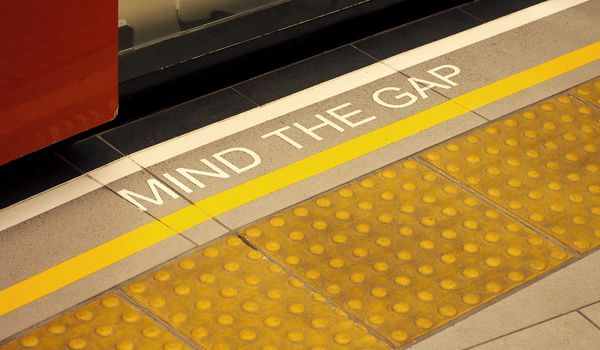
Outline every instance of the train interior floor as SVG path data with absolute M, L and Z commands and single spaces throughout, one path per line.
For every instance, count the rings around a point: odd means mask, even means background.
M 478 349 L 598 349 L 600 342 L 600 41 L 600 0 L 550 0 L 510 9 L 483 7 L 483 0 L 385 32 L 93 136 L 56 153 L 38 166 L 53 166 L 75 175 L 53 176 L 51 187 L 25 196 L 7 188 L 0 221 L 0 349 L 205 349 L 209 350 L 342 349 Z

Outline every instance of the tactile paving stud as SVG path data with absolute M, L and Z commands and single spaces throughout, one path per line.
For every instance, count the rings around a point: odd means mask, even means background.
M 188 336 L 205 349 L 218 350 L 258 349 L 266 350 L 373 349 L 390 349 L 383 342 L 367 332 L 365 327 L 349 319 L 345 313 L 327 302 L 323 296 L 311 291 L 301 281 L 286 274 L 280 266 L 269 261 L 259 252 L 250 248 L 238 236 L 228 236 L 194 254 L 188 256 L 140 278 L 124 288 L 126 292 L 159 317 Z
M 570 90 L 570 92 L 586 100 L 591 103 L 597 105 L 595 106 L 600 107 L 600 77 L 593 80 L 578 86 Z
M 569 258 L 567 253 L 522 225 L 484 203 L 414 160 L 406 160 L 312 199 L 241 230 L 245 238 L 343 307 L 357 319 L 372 327 L 395 344 L 402 345 L 557 266 Z
M 72 312 L 68 312 L 61 317 L 43 325 L 14 340 L 0 347 L 1 350 L 25 349 L 72 350 L 88 349 L 92 350 L 101 349 L 127 350 L 142 349 L 179 350 L 189 350 L 190 347 L 182 343 L 173 335 L 120 298 L 111 293 L 103 296 L 84 306 Z
M 545 233 L 552 236 L 579 252 L 586 252 L 600 245 L 600 114 L 592 107 L 566 95 L 562 95 L 544 101 L 470 133 L 452 140 L 423 154 L 423 158 L 446 173 L 511 211 Z

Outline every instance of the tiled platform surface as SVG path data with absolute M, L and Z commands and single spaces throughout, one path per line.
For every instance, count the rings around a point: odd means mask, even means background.
M 549 349 L 588 349 L 600 339 L 598 324 L 600 291 L 597 266 L 600 253 L 592 253 L 568 266 L 570 251 L 588 253 L 597 246 L 598 232 L 594 227 L 599 191 L 590 190 L 599 180 L 581 175 L 574 179 L 573 168 L 593 173 L 599 158 L 589 145 L 595 146 L 598 138 L 578 138 L 584 157 L 573 158 L 570 147 L 548 147 L 570 133 L 600 134 L 600 110 L 573 97 L 582 89 L 578 86 L 569 92 L 548 99 L 408 158 L 312 198 L 197 249 L 125 283 L 116 293 L 125 293 L 137 310 L 125 305 L 123 298 L 107 294 L 16 338 L 0 349 L 45 348 L 113 347 L 120 350 L 157 345 L 159 335 L 164 349 L 184 349 L 189 345 L 204 349 L 243 349 L 402 348 L 442 329 L 410 349 L 447 348 L 501 349 L 506 348 Z M 537 173 L 542 170 L 526 158 L 544 158 L 547 169 L 557 172 L 555 180 L 582 183 L 583 188 L 565 187 L 572 192 L 590 191 L 583 206 L 572 209 L 592 212 L 575 214 L 590 219 L 578 224 L 587 230 L 570 230 L 568 240 L 557 236 L 557 232 L 535 225 L 537 215 L 507 215 L 510 204 L 496 200 L 495 191 L 480 191 L 480 196 L 462 187 L 480 184 L 456 175 L 481 162 L 485 168 L 471 173 L 500 176 L 505 168 L 525 166 Z M 516 199 L 541 199 L 530 194 L 547 186 L 547 176 L 533 176 L 518 184 L 530 192 L 517 195 Z M 540 288 L 560 298 L 548 320 L 537 311 L 527 314 L 536 303 L 548 303 Z M 544 203 L 551 209 L 573 201 L 573 192 Z M 530 147 L 547 147 L 553 156 L 533 154 L 526 141 L 534 135 L 538 139 Z M 563 265 L 564 269 L 523 289 L 530 282 Z M 446 152 L 462 155 L 448 164 L 438 163 L 449 157 Z M 471 324 L 483 316 L 479 334 Z M 566 298 L 562 288 L 583 296 Z M 515 187 L 512 178 L 495 182 Z M 578 279 L 589 279 L 591 294 Z M 563 222 L 559 215 L 539 221 Z M 455 335 L 461 328 L 468 329 L 462 338 Z M 524 126 L 517 135 L 511 131 L 518 125 Z M 482 160 L 481 151 L 493 158 Z M 516 294 L 507 296 L 512 289 L 520 289 Z M 478 309 L 500 299 L 485 310 Z M 496 145 L 501 140 L 509 149 Z
M 4 286 L 56 263 L 80 251 L 117 236 L 124 231 L 116 230 L 112 225 L 124 222 L 134 226 L 162 217 L 170 211 L 183 209 L 190 204 L 289 163 L 382 127 L 397 119 L 405 118 L 447 100 L 457 90 L 440 90 L 406 110 L 390 113 L 365 99 L 365 95 L 374 89 L 394 85 L 403 89 L 410 87 L 406 80 L 407 76 L 420 74 L 431 66 L 446 62 L 438 58 L 420 65 L 420 69 L 406 67 L 389 57 L 412 47 L 394 48 L 394 32 L 402 32 L 408 36 L 412 29 L 417 34 L 428 26 L 422 23 L 445 18 L 448 25 L 439 27 L 444 31 L 431 41 L 492 19 L 463 7 L 417 23 L 412 24 L 337 51 L 331 57 L 338 57 L 342 65 L 345 57 L 353 57 L 350 70 L 358 68 L 357 64 L 366 66 L 361 72 L 381 77 L 353 89 L 231 135 L 228 139 L 198 144 L 197 149 L 157 164 L 144 163 L 145 159 L 134 155 L 130 158 L 121 157 L 200 126 L 198 116 L 210 116 L 219 119 L 248 110 L 258 105 L 277 105 L 276 99 L 282 96 L 279 90 L 273 88 L 279 84 L 285 85 L 285 78 L 303 71 L 312 84 L 319 83 L 319 74 L 306 69 L 311 60 L 284 69 L 288 73 L 269 74 L 248 83 L 249 91 L 261 90 L 255 100 L 248 100 L 236 91 L 243 91 L 243 85 L 201 98 L 190 104 L 146 118 L 131 125 L 79 144 L 84 148 L 98 149 L 96 160 L 70 151 L 60 155 L 82 171 L 88 171 L 107 161 L 118 160 L 119 167 L 102 168 L 74 181 L 94 189 L 83 197 L 11 228 L 0 239 L 8 257 L 10 267 L 5 270 Z M 493 187 L 478 192 L 491 202 L 484 205 L 496 206 L 503 220 L 513 220 L 527 231 L 544 238 L 543 243 L 560 248 L 576 257 L 576 262 L 561 265 L 558 271 L 532 284 L 525 282 L 550 268 L 547 261 L 555 261 L 549 253 L 550 259 L 523 262 L 522 266 L 512 265 L 511 268 L 521 267 L 534 274 L 521 277 L 516 271 L 504 270 L 505 256 L 487 256 L 475 261 L 470 251 L 482 248 L 463 244 L 455 247 L 459 255 L 465 257 L 465 264 L 480 264 L 480 268 L 465 267 L 457 279 L 466 279 L 479 273 L 485 297 L 468 293 L 435 311 L 428 300 L 433 298 L 437 303 L 438 291 L 414 290 L 415 305 L 425 305 L 442 318 L 433 321 L 425 317 L 417 317 L 418 325 L 407 319 L 395 320 L 391 327 L 386 317 L 394 312 L 371 315 L 350 308 L 350 305 L 357 306 L 356 298 L 347 301 L 338 296 L 346 285 L 317 283 L 307 277 L 319 276 L 324 281 L 335 276 L 324 271 L 302 270 L 294 262 L 304 262 L 304 250 L 295 255 L 277 256 L 277 252 L 259 247 L 273 262 L 278 260 L 288 271 L 295 271 L 297 277 L 308 283 L 313 294 L 308 293 L 319 300 L 324 297 L 328 304 L 337 302 L 336 307 L 346 311 L 331 311 L 331 317 L 345 320 L 345 329 L 321 340 L 293 330 L 284 334 L 289 343 L 305 349 L 303 341 L 331 342 L 332 346 L 348 346 L 356 340 L 387 346 L 411 346 L 410 339 L 423 340 L 410 348 L 414 349 L 463 349 L 469 347 L 489 348 L 564 348 L 563 344 L 579 329 L 581 338 L 569 343 L 572 348 L 588 348 L 597 341 L 597 304 L 600 301 L 600 257 L 593 247 L 597 245 L 593 226 L 596 221 L 592 167 L 581 167 L 586 170 L 576 176 L 568 173 L 564 184 L 545 184 L 544 191 L 582 191 L 581 196 L 590 211 L 583 215 L 569 213 L 573 224 L 592 228 L 576 239 L 561 239 L 561 234 L 551 231 L 555 225 L 546 225 L 546 220 L 560 220 L 560 216 L 523 211 L 532 208 L 526 204 L 525 209 L 511 208 L 508 201 L 494 200 L 496 192 Z M 207 221 L 184 231 L 165 223 L 165 230 L 174 230 L 175 235 L 153 247 L 140 252 L 96 274 L 74 283 L 9 314 L 9 317 L 0 317 L 0 339 L 46 319 L 151 268 L 191 250 L 197 251 L 199 244 L 206 248 L 205 242 L 287 207 L 330 189 L 330 188 L 459 135 L 508 113 L 596 76 L 600 75 L 600 66 L 596 62 L 500 101 L 494 107 L 471 112 Z M 270 130 L 297 122 L 307 126 L 318 122 L 313 116 L 350 101 L 362 109 L 364 116 L 377 115 L 379 118 L 361 128 L 346 128 L 344 134 L 333 128 L 318 130 L 324 141 L 315 142 L 309 138 L 302 139 L 304 149 L 287 153 L 286 160 L 277 157 L 267 158 L 261 172 L 249 172 L 226 183 L 208 183 L 210 186 L 202 193 L 180 193 L 177 199 L 168 199 L 163 207 L 150 207 L 146 213 L 140 212 L 113 192 L 130 185 L 133 191 L 145 186 L 145 180 L 219 151 L 221 148 L 232 143 L 241 145 L 253 145 L 251 142 Z M 502 65 L 496 61 L 487 78 L 481 75 L 486 69 L 477 63 L 477 57 L 488 57 L 480 53 L 487 51 L 493 57 L 515 57 L 515 51 L 527 49 L 530 65 L 552 58 L 553 51 L 547 47 L 555 47 L 555 53 L 564 53 L 599 39 L 596 25 L 591 30 L 577 32 L 578 27 L 594 21 L 600 2 L 593 0 L 495 37 L 446 55 L 448 63 L 467 62 L 461 87 L 478 88 L 496 79 L 505 77 L 527 66 L 527 59 L 515 58 L 518 66 Z M 132 303 L 141 315 L 145 315 L 162 331 L 171 332 L 177 341 L 165 340 L 164 346 L 173 349 L 209 345 L 216 348 L 226 348 L 221 341 L 215 341 L 213 331 L 224 331 L 226 339 L 247 344 L 243 342 L 263 341 L 262 332 L 246 328 L 209 329 L 204 326 L 185 329 L 185 315 L 162 313 L 152 308 L 140 307 L 128 281 L 121 291 L 116 291 L 119 300 Z M 594 116 L 597 115 L 597 98 L 600 84 L 592 80 L 570 93 L 582 102 L 576 100 L 572 104 L 581 105 L 585 103 Z M 411 247 L 427 252 L 418 259 L 431 259 L 437 253 L 436 249 L 445 246 L 433 239 L 412 242 Z M 388 261 L 369 261 L 368 266 L 356 266 L 364 269 L 364 276 L 380 276 L 394 265 Z M 592 147 L 597 138 L 586 140 L 577 159 L 561 159 L 560 162 L 582 162 L 598 158 Z M 83 207 L 92 206 L 102 197 L 102 217 L 130 216 L 132 219 L 100 221 Z M 496 268 L 507 273 L 505 278 L 515 285 L 500 286 L 487 279 L 492 275 L 481 272 Z M 386 300 L 382 295 L 389 291 L 372 288 L 370 290 L 356 288 L 356 293 L 364 294 L 365 300 Z M 373 249 L 382 249 L 399 243 L 383 236 L 373 242 L 363 242 Z M 194 287 L 179 280 L 172 293 L 180 296 L 191 295 Z M 414 270 L 405 272 L 424 276 L 438 265 L 423 263 Z M 131 348 L 131 339 L 110 338 L 111 344 L 123 349 Z M 83 202 L 81 215 L 58 215 L 69 207 Z M 249 310 L 266 311 L 260 307 L 266 299 L 247 304 L 240 300 L 238 305 Z M 308 323 L 307 311 L 296 313 L 284 310 L 273 310 L 289 318 L 288 313 Z M 370 219 L 373 225 L 383 225 L 391 213 L 384 213 Z M 488 160 L 489 153 L 478 155 L 480 162 L 474 156 L 460 161 L 475 164 Z M 519 41 L 518 37 L 552 38 L 552 46 L 540 40 Z M 530 186 L 525 179 L 508 179 L 506 189 L 519 183 Z M 128 169 L 129 176 L 116 178 L 111 169 Z M 317 264 L 332 269 L 341 261 L 330 259 Z M 578 207 L 558 204 L 548 209 L 578 210 Z M 55 335 L 46 326 L 46 322 L 37 332 L 45 336 Z M 461 177 L 460 193 L 474 186 Z M 449 174 L 445 166 L 432 170 L 442 178 Z M 178 306 L 201 310 L 206 304 L 177 304 Z M 76 237 L 84 231 L 86 240 L 71 242 L 63 237 Z M 523 165 L 532 153 L 515 155 Z M 420 225 L 434 222 L 431 217 L 419 217 Z M 559 128 L 567 121 L 559 117 L 552 121 Z M 151 125 L 173 125 L 173 130 L 162 130 Z M 426 167 L 427 152 L 416 160 Z M 579 124 L 576 138 L 588 134 Z M 153 130 L 153 133 L 134 133 L 144 127 Z M 293 105 L 293 96 L 278 101 Z M 46 241 L 38 240 L 39 235 L 31 235 L 42 230 Z M 468 311 L 484 302 L 485 309 L 478 308 L 475 313 Z M 32 346 L 37 341 L 27 337 L 24 342 Z M 538 133 L 546 137 L 552 125 Z M 389 59 L 384 65 L 370 58 Z M 220 318 L 225 327 L 231 320 L 229 317 Z M 72 344 L 76 348 L 85 344 L 76 339 Z M 501 49 L 503 37 L 507 38 L 507 49 Z M 293 84 L 286 90 L 286 95 L 295 92 Z M 108 334 L 107 328 L 99 328 L 93 331 Z M 426 204 L 433 199 L 424 197 L 418 201 Z M 376 336 L 362 338 L 367 330 Z M 235 293 L 227 288 L 222 297 Z M 570 28 L 570 35 L 562 33 L 562 28 Z M 411 44 L 414 47 L 428 43 L 421 41 Z M 515 287 L 515 292 L 507 296 L 504 293 Z M 227 100 L 227 109 L 217 108 Z M 577 250 L 588 255 L 580 259 Z M 226 266 L 235 273 L 235 264 Z M 557 145 L 570 140 L 554 140 Z M 68 178 L 52 178 L 57 183 Z M 443 285 L 448 287 L 454 284 L 445 280 Z M 155 327 L 145 333 L 155 335 Z M 247 112 L 248 118 L 255 117 L 252 111 Z M 173 121 L 183 116 L 187 117 L 174 124 Z M 89 348 L 94 341 L 84 340 Z M 563 333 L 556 331 L 556 325 L 560 325 Z M 341 221 L 348 213 L 339 213 Z M 365 252 L 355 248 L 357 256 Z M 248 279 L 250 287 L 257 279 Z M 456 20 L 458 18 L 474 18 L 474 20 Z M 476 238 L 488 245 L 484 237 Z M 585 239 L 587 244 L 582 244 L 576 240 Z M 393 48 L 377 53 L 383 47 Z M 557 200 L 564 200 L 564 195 L 555 197 Z M 474 224 L 465 220 L 467 228 Z M 16 337 L 16 345 L 24 333 Z M 392 261 L 399 258 L 385 255 Z M 150 272 L 143 276 L 150 281 Z M 55 332 L 61 327 L 49 327 Z M 570 197 L 580 203 L 578 196 Z M 486 133 L 483 127 L 476 132 Z M 432 242 L 436 248 L 428 250 Z M 270 150 L 282 145 L 271 145 Z M 482 220 L 491 220 L 491 217 L 482 217 Z M 578 40 L 571 40 L 571 36 L 577 36 Z M 378 307 L 377 301 L 369 305 Z M 499 292 L 500 297 L 490 296 Z M 499 13 L 510 9 L 498 9 Z M 580 119 L 579 112 L 572 111 Z M 271 344 L 262 343 L 268 349 Z M 550 104 L 561 103 L 558 99 Z M 342 258 L 342 267 L 347 267 Z M 307 85 L 300 84 L 298 90 Z M 71 228 L 65 232 L 63 226 Z M 397 306 L 400 311 L 405 305 Z M 579 178 L 579 185 L 573 179 Z M 410 217 L 409 212 L 401 214 Z

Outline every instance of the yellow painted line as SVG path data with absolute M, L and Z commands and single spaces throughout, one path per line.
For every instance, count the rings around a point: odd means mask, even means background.
M 169 215 L 164 218 L 168 225 L 182 231 L 209 220 L 211 216 L 203 215 L 195 208 L 199 208 L 213 216 L 221 214 L 268 194 L 303 180 L 427 129 L 459 116 L 469 111 L 483 106 L 600 59 L 600 41 L 584 47 L 483 87 L 381 128 L 350 140 L 250 181 L 195 203 L 196 207 L 190 206 Z M 157 243 L 177 233 L 157 222 L 136 229 L 24 280 L 0 292 L 0 316 L 42 297 Z

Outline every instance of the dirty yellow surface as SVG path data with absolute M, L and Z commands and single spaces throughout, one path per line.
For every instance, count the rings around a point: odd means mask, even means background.
M 600 114 L 594 108 L 566 95 L 560 95 L 532 106 L 468 134 L 451 140 L 425 153 L 423 158 L 446 173 L 504 207 L 549 235 L 580 252 L 586 252 L 600 245 Z
M 96 350 L 105 349 L 125 350 L 144 349 L 179 350 L 186 350 L 191 349 L 173 335 L 116 295 L 111 293 L 103 296 L 42 326 L 31 331 L 26 335 L 13 340 L 0 348 L 2 350 L 25 349 L 71 350 L 88 349 Z
M 272 350 L 312 349 L 390 349 L 386 345 L 367 332 L 365 328 L 348 318 L 343 310 L 335 307 L 320 294 L 310 290 L 299 280 L 287 274 L 280 266 L 269 261 L 259 252 L 250 248 L 238 236 L 229 236 L 197 252 L 138 279 L 124 288 L 127 293 L 159 317 L 206 349 L 223 350 L 251 349 Z
M 401 345 L 538 276 L 569 258 L 567 253 L 543 238 L 414 160 L 406 160 L 291 208 L 242 230 L 243 237 L 322 293 L 344 307 L 347 312 L 397 345 Z

